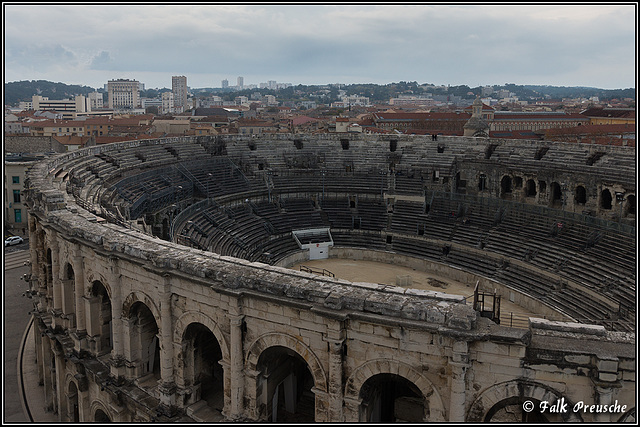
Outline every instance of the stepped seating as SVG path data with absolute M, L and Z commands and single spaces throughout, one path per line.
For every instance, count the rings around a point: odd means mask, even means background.
M 400 175 L 395 175 L 395 193 L 400 194 L 416 194 L 421 195 L 424 191 L 424 181 L 420 177 L 416 177 Z
M 427 217 L 423 204 L 401 200 L 397 200 L 394 205 L 393 212 L 391 216 L 391 221 L 390 230 L 397 233 L 412 235 L 417 235 L 419 227 L 424 225 L 427 221 Z
M 426 240 L 420 239 L 413 239 L 398 237 L 394 237 L 392 247 L 395 252 L 405 255 L 429 259 L 432 260 L 441 261 L 442 255 L 442 247 Z
M 380 234 L 360 233 L 346 231 L 342 230 L 338 231 L 332 230 L 331 232 L 334 244 L 334 246 L 354 247 L 377 250 L 383 250 L 386 248 L 386 244 L 383 238 Z
M 350 229 L 353 225 L 353 215 L 349 207 L 349 200 L 345 198 L 340 199 L 324 199 L 322 202 L 322 210 L 326 215 L 331 228 L 344 229 Z
M 393 159 L 399 173 L 393 177 L 388 175 L 389 153 L 356 140 L 351 140 L 349 149 L 321 150 L 318 142 L 305 140 L 304 147 L 295 154 L 260 143 L 255 151 L 247 151 L 246 142 L 230 142 L 226 147 L 230 156 L 211 156 L 202 145 L 195 143 L 144 145 L 74 159 L 57 172 L 62 179 L 68 178 L 67 189 L 89 206 L 107 202 L 115 208 L 110 212 L 117 217 L 119 207 L 144 208 L 156 197 L 165 197 L 176 185 L 201 186 L 200 191 L 212 197 L 238 195 L 234 202 L 269 195 L 282 203 L 256 202 L 236 208 L 209 208 L 208 214 L 190 218 L 192 224 L 185 226 L 182 235 L 195 246 L 246 259 L 274 263 L 299 250 L 290 232 L 294 230 L 330 227 L 336 246 L 385 250 L 446 263 L 499 281 L 557 307 L 574 318 L 592 322 L 605 321 L 608 313 L 596 304 L 584 303 L 580 287 L 595 292 L 624 308 L 626 321 L 635 317 L 636 237 L 582 223 L 565 220 L 562 229 L 554 231 L 557 218 L 493 200 L 481 202 L 457 195 L 458 200 L 430 196 L 431 172 L 437 169 L 444 178 L 453 173 L 453 161 L 486 161 L 482 144 L 471 145 L 445 138 L 441 141 L 426 142 L 424 148 L 400 143 Z M 572 150 L 553 143 L 540 160 L 535 160 L 537 144 L 515 146 L 500 142 L 487 160 L 505 165 L 559 168 L 584 168 L 591 153 Z M 157 168 L 163 162 L 177 166 L 170 168 L 181 173 L 180 178 L 163 179 L 158 175 L 142 175 L 117 187 L 101 190 L 101 182 L 141 169 Z M 393 213 L 388 215 L 382 197 L 392 180 L 397 194 L 423 195 L 427 186 L 426 202 L 431 204 L 427 214 L 421 202 L 396 201 Z M 633 168 L 632 159 L 605 148 L 606 154 L 594 162 L 593 170 L 614 171 L 620 161 L 624 170 Z M 518 267 L 513 263 L 505 268 L 494 265 L 495 259 L 468 252 L 465 248 L 481 249 L 490 254 L 527 263 Z M 265 186 L 264 167 L 274 168 L 273 187 Z M 445 257 L 442 241 L 456 243 Z M 550 279 L 569 283 L 570 289 L 548 283 Z M 315 208 L 308 194 L 314 196 L 318 204 Z M 358 220 L 358 230 L 354 230 L 354 218 Z M 539 269 L 549 274 L 542 278 Z M 299 165 L 308 160 L 306 169 Z M 445 151 L 437 152 L 441 143 Z M 260 192 L 246 196 L 243 192 Z

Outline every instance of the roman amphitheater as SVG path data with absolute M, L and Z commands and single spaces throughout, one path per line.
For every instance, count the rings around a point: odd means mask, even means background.
M 636 421 L 636 181 L 635 148 L 466 137 L 381 136 L 328 134 L 300 135 L 185 137 L 115 143 L 61 154 L 35 165 L 26 182 L 31 256 L 30 293 L 33 297 L 37 369 L 46 405 L 61 421 L 166 422 L 224 421 L 335 422 Z

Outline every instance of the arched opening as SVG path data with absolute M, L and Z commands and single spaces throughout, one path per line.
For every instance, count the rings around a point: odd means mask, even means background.
M 559 183 L 555 182 L 554 181 L 551 185 L 551 195 L 550 202 L 551 206 L 558 207 L 556 208 L 562 207 L 563 203 L 562 202 L 562 192 Z
M 575 194 L 575 203 L 579 205 L 585 205 L 587 200 L 586 193 L 584 186 L 580 185 L 576 187 Z
M 455 184 L 456 190 L 463 191 L 465 190 L 466 186 L 466 180 L 461 179 L 461 175 L 458 171 L 455 177 Z
M 105 287 L 100 281 L 94 281 L 91 288 L 90 295 L 91 299 L 90 310 L 92 314 L 90 318 L 91 324 L 91 330 L 89 332 L 92 337 L 96 338 L 96 343 L 98 346 L 95 350 L 99 353 L 105 353 L 111 351 L 113 342 L 112 335 L 112 309 L 111 302 Z
M 140 302 L 136 302 L 131 308 L 129 315 L 129 333 L 131 357 L 131 361 L 135 364 L 137 377 L 151 376 L 156 380 L 160 380 L 160 348 L 158 336 L 159 329 L 155 319 L 150 309 L 144 304 Z
M 400 376 L 393 374 L 379 374 L 371 377 L 362 386 L 359 396 L 362 401 L 360 409 L 360 421 L 385 423 L 394 422 L 423 422 L 429 415 L 429 409 L 424 397 L 415 384 Z
M 636 206 L 635 195 L 629 195 L 627 198 L 627 202 L 626 211 L 628 215 L 635 215 L 636 211 Z
M 480 174 L 478 182 L 478 189 L 479 191 L 483 191 L 487 189 L 487 176 L 484 174 Z
M 67 407 L 68 413 L 68 420 L 71 422 L 80 422 L 79 415 L 78 390 L 76 385 L 72 380 L 69 384 L 67 393 L 68 401 Z
M 202 400 L 206 402 L 208 407 L 217 411 L 222 411 L 224 404 L 224 386 L 223 369 L 219 362 L 222 358 L 222 351 L 218 341 L 213 333 L 205 325 L 198 323 L 192 323 L 186 328 L 183 339 L 184 359 L 184 371 L 185 383 L 192 386 L 200 396 L 194 400 Z
M 504 197 L 509 197 L 512 192 L 512 181 L 510 177 L 508 176 L 504 176 L 501 180 L 501 197 L 506 198 Z
M 63 300 L 62 302 L 64 314 L 70 319 L 70 326 L 75 327 L 76 312 L 75 295 L 75 274 L 72 266 L 70 263 L 66 263 L 63 272 Z
M 503 400 L 497 403 L 490 409 L 485 417 L 484 422 L 498 422 L 517 423 L 526 422 L 533 423 L 548 422 L 548 420 L 540 411 L 540 402 L 534 399 L 528 398 L 525 399 L 517 396 L 514 396 Z M 529 412 L 522 407 L 528 408 L 528 405 L 532 405 L 533 410 Z
M 97 409 L 95 413 L 94 418 L 95 422 L 104 422 L 109 423 L 112 421 L 111 420 L 107 414 L 102 410 L 101 409 Z
M 529 179 L 526 183 L 525 188 L 525 196 L 528 197 L 535 197 L 537 194 L 535 181 L 533 179 Z
M 602 191 L 601 196 L 601 208 L 604 209 L 608 210 L 612 209 L 612 197 L 611 192 L 607 189 L 606 189 Z
M 291 422 L 302 423 L 315 421 L 315 394 L 311 391 L 314 384 L 313 378 L 307 364 L 303 358 L 294 351 L 285 347 L 275 346 L 267 349 L 260 356 L 257 366 L 261 374 L 258 381 L 258 393 L 262 395 L 262 401 L 266 403 L 267 419 L 273 422 Z

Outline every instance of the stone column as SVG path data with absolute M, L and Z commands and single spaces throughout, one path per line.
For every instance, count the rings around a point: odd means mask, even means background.
M 84 297 L 85 291 L 84 281 L 85 277 L 84 272 L 84 266 L 81 247 L 79 244 L 75 244 L 73 248 L 73 256 L 72 263 L 74 271 L 75 285 L 75 304 L 76 330 L 72 337 L 74 340 L 74 348 L 76 352 L 80 352 L 83 349 L 87 349 L 86 337 L 87 333 L 86 328 L 86 320 L 84 303 L 85 301 Z
M 242 313 L 242 302 L 237 298 L 234 305 L 230 300 L 230 310 L 229 314 L 230 328 L 230 364 L 229 368 L 230 372 L 230 398 L 228 416 L 231 420 L 240 420 L 244 418 L 244 369 L 243 330 L 244 316 Z
M 611 405 L 612 401 L 612 397 L 613 391 L 611 387 L 606 385 L 596 385 L 597 401 L 597 405 Z M 602 412 L 594 414 L 595 418 L 594 421 L 598 422 L 607 423 L 612 421 L 610 412 Z M 622 414 L 617 414 L 615 415 L 619 416 Z
M 30 290 L 32 291 L 36 291 L 38 290 L 34 287 L 34 283 L 38 283 L 38 279 L 40 275 L 40 271 L 38 271 L 38 266 L 40 265 L 38 261 L 38 248 L 37 229 L 37 225 L 35 217 L 29 214 L 28 221 L 29 237 L 30 245 L 29 243 L 30 259 L 31 266 L 30 267 L 31 275 Z
M 51 259 L 53 295 L 53 322 L 54 326 L 63 326 L 60 317 L 62 313 L 62 283 L 60 279 L 59 269 L 59 260 L 60 256 L 59 249 L 59 245 L 57 239 L 57 233 L 51 233 L 50 241 Z
M 465 376 L 468 365 L 468 346 L 467 342 L 461 341 L 456 341 L 453 345 L 453 353 L 448 365 L 451 367 L 451 384 L 449 408 L 449 422 L 465 422 L 466 403 L 466 385 Z
M 55 362 L 55 383 L 56 381 L 54 392 L 54 407 L 57 407 L 58 416 L 57 417 L 59 422 L 66 421 L 64 417 L 67 411 L 67 408 L 64 390 L 65 366 L 63 354 L 61 350 L 54 346 L 52 346 L 52 351 Z
M 120 274 L 117 257 L 110 257 L 108 260 L 109 271 L 107 277 L 111 291 L 112 321 L 112 343 L 111 358 L 110 362 L 111 366 L 111 373 L 117 380 L 125 376 L 125 361 L 123 347 L 124 335 L 122 315 L 122 296 L 120 286 Z
M 593 381 L 596 392 L 596 404 L 603 405 L 610 405 L 612 402 L 613 388 L 619 387 L 618 376 L 619 360 L 614 357 L 612 358 L 601 358 L 597 360 L 597 368 L 598 376 Z M 608 412 L 603 412 L 594 414 L 594 421 L 599 422 L 611 422 L 612 415 L 620 416 L 620 414 L 612 414 Z
M 343 351 L 344 339 L 337 339 L 325 338 L 329 345 L 329 381 L 328 385 L 329 399 L 329 421 L 334 422 L 344 422 L 343 405 L 344 398 L 343 385 Z
M 161 300 L 160 303 L 161 326 L 160 337 L 160 350 L 161 382 L 159 386 L 161 404 L 164 408 L 165 415 L 170 416 L 174 412 L 176 404 L 176 392 L 177 388 L 174 379 L 174 353 L 172 319 L 171 299 L 172 295 L 171 286 L 171 277 L 168 273 L 163 276 L 163 286 L 160 293 Z

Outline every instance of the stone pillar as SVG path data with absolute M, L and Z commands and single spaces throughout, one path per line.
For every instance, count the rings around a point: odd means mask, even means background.
M 230 380 L 229 384 L 230 390 L 230 398 L 227 418 L 233 420 L 241 420 L 245 418 L 244 409 L 244 361 L 243 338 L 243 332 L 244 316 L 242 310 L 242 302 L 240 298 L 236 298 L 234 303 L 230 301 L 229 308 L 230 310 L 228 315 L 230 323 L 230 364 L 229 368 L 230 376 Z
M 57 417 L 59 422 L 66 421 L 65 419 L 67 408 L 66 393 L 64 393 L 65 364 L 63 354 L 61 350 L 56 348 L 54 344 L 52 347 L 53 356 L 55 361 L 55 383 L 56 381 L 54 392 L 54 406 L 57 407 Z
M 613 389 L 619 387 L 618 379 L 617 375 L 619 362 L 617 358 L 608 359 L 602 358 L 597 361 L 597 367 L 598 377 L 593 379 L 596 392 L 596 404 L 601 405 L 611 405 L 612 403 Z M 612 421 L 612 415 L 620 416 L 620 414 L 613 414 L 609 412 L 594 413 L 594 421 L 603 423 Z
M 111 366 L 111 374 L 117 379 L 121 378 L 125 376 L 125 362 L 123 346 L 124 336 L 122 313 L 122 306 L 123 304 L 120 286 L 120 275 L 117 257 L 110 257 L 108 261 L 109 271 L 107 278 L 111 292 L 112 320 L 112 343 L 111 358 L 110 362 Z
M 84 303 L 85 301 L 85 290 L 84 281 L 85 277 L 84 272 L 84 264 L 80 245 L 76 244 L 74 246 L 72 263 L 74 271 L 75 285 L 75 304 L 76 330 L 72 337 L 74 341 L 74 348 L 76 352 L 80 352 L 83 349 L 87 349 L 86 337 L 87 333 L 86 328 L 86 320 Z
M 62 283 L 60 279 L 59 269 L 59 260 L 60 256 L 59 245 L 57 239 L 57 233 L 52 233 L 49 247 L 51 251 L 51 259 L 53 295 L 53 322 L 54 326 L 62 326 L 61 319 L 59 318 L 62 313 Z
M 38 283 L 38 279 L 40 275 L 38 257 L 38 248 L 37 229 L 37 225 L 35 217 L 29 214 L 28 220 L 29 238 L 30 243 L 29 245 L 30 257 L 31 269 L 30 267 L 31 274 L 30 291 L 37 291 L 36 287 L 33 285 Z
M 171 300 L 172 296 L 171 283 L 171 276 L 167 274 L 163 276 L 163 286 L 160 293 L 160 313 L 161 319 L 160 342 L 160 350 L 161 382 L 159 386 L 161 404 L 164 408 L 165 415 L 170 416 L 174 412 L 176 404 L 176 392 L 177 388 L 174 379 L 174 348 L 172 336 L 173 334 Z
M 243 340 L 242 327 L 244 319 L 244 315 L 231 315 L 230 318 L 230 374 L 231 372 L 230 383 L 231 390 L 230 397 L 230 407 L 229 417 L 233 420 L 238 420 L 243 418 L 244 408 L 243 402 L 244 398 L 244 377 L 243 373 L 244 363 Z
M 449 422 L 464 422 L 466 409 L 466 383 L 465 376 L 468 365 L 468 346 L 467 342 L 461 341 L 456 341 L 453 345 L 453 353 L 448 365 L 451 367 L 451 385 L 449 407 Z
M 44 401 L 44 408 L 47 412 L 53 409 L 53 392 L 52 361 L 53 353 L 49 337 L 45 335 L 42 340 L 42 358 L 38 362 L 42 365 L 43 371 Z
M 596 385 L 597 401 L 597 405 L 611 405 L 612 400 L 613 389 L 609 386 Z M 594 414 L 595 418 L 593 421 L 605 423 L 608 423 L 612 421 L 610 412 L 602 412 Z M 617 414 L 615 415 L 619 416 L 622 414 Z
M 344 339 L 337 339 L 325 338 L 329 345 L 329 381 L 328 385 L 329 413 L 329 422 L 344 422 L 343 405 L 344 398 L 343 387 L 343 353 Z

